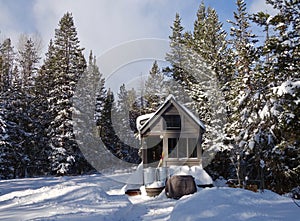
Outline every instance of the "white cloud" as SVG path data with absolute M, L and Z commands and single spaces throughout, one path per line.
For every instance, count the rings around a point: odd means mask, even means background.
M 37 29 L 47 43 L 54 35 L 54 30 L 58 27 L 58 23 L 60 19 L 66 11 L 72 12 L 77 29 L 81 46 L 86 48 L 85 53 L 87 56 L 91 48 L 96 56 L 100 56 L 98 62 L 101 71 L 109 72 L 104 75 L 111 73 L 106 67 L 115 67 L 119 65 L 124 65 L 118 72 L 114 73 L 120 82 L 112 81 L 109 86 L 118 88 L 117 84 L 129 82 L 133 78 L 130 72 L 138 75 L 148 73 L 144 68 L 149 66 L 149 61 L 145 61 L 144 65 L 135 66 L 131 65 L 129 60 L 132 56 L 136 56 L 136 50 L 128 49 L 125 54 L 124 51 L 112 57 L 100 55 L 112 49 L 122 49 L 122 43 L 131 41 L 137 39 L 154 38 L 167 39 L 171 31 L 170 28 L 177 12 L 184 16 L 183 23 L 186 18 L 191 19 L 191 14 L 195 16 L 199 3 L 195 2 L 184 2 L 180 0 L 155 0 L 157 1 L 149 0 L 116 0 L 112 1 L 108 0 L 63 0 L 46 0 L 42 1 L 36 0 L 33 9 Z M 166 54 L 166 43 L 165 43 L 158 47 L 153 46 L 152 50 L 157 50 L 157 55 Z M 125 63 L 117 63 L 119 59 L 123 60 L 122 56 L 126 56 Z M 151 51 L 149 48 L 139 47 L 143 50 Z M 138 56 L 143 59 L 143 54 Z M 193 24 L 193 21 L 185 21 L 188 22 Z M 132 44 L 124 44 L 127 46 Z
M 249 9 L 250 13 L 256 13 L 262 11 L 262 12 L 266 12 L 272 15 L 276 14 L 277 11 L 270 5 L 265 3 L 265 0 L 253 0 L 249 5 Z
M 54 29 L 57 27 L 59 19 L 68 11 L 73 13 L 75 24 L 81 41 L 81 45 L 89 51 L 91 49 L 98 55 L 122 42 L 143 38 L 163 38 L 167 39 L 170 32 L 170 26 L 172 23 L 176 12 L 186 8 L 188 4 L 181 1 L 172 1 L 130 0 L 125 1 L 121 0 L 116 0 L 112 1 L 106 0 L 79 0 L 75 1 L 69 0 L 59 1 L 61 0 L 43 1 L 36 0 L 34 7 L 35 18 L 37 29 L 48 43 L 50 38 L 54 36 Z M 197 9 L 191 11 L 195 7 L 191 7 L 190 12 L 195 14 Z
M 0 1 L 0 22 L 1 20 L 0 27 L 0 42 L 1 42 L 6 38 L 10 37 L 14 43 L 15 41 L 16 43 L 17 37 L 19 35 L 18 28 L 18 23 L 17 23 L 12 11 L 10 10 L 4 2 Z

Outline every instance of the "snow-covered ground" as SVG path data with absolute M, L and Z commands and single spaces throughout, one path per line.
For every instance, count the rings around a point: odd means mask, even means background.
M 185 196 L 179 200 L 167 199 L 163 193 L 156 197 L 148 197 L 144 195 L 129 197 L 123 194 L 122 188 L 124 183 L 117 181 L 128 177 L 128 174 L 122 174 L 111 176 L 102 176 L 98 174 L 74 177 L 60 177 L 25 179 L 0 181 L 0 220 L 98 220 L 192 220 L 285 220 L 299 220 L 300 208 L 297 207 L 290 198 L 278 195 L 270 191 L 266 191 L 263 193 L 255 193 L 246 190 L 227 188 L 227 187 L 199 189 L 196 194 Z

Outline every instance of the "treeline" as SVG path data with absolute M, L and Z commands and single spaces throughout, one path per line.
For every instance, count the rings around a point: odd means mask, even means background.
M 217 13 L 214 9 L 207 7 L 202 3 L 199 8 L 192 32 L 185 32 L 181 24 L 180 15 L 177 14 L 172 27 L 172 33 L 170 40 L 171 51 L 165 56 L 172 66 L 165 69 L 185 90 L 192 98 L 201 119 L 205 122 L 207 129 L 203 145 L 204 151 L 203 155 L 208 164 L 206 169 L 215 178 L 222 176 L 226 178 L 237 178 L 239 185 L 251 180 L 260 180 L 262 185 L 277 192 L 282 193 L 287 191 L 300 184 L 300 124 L 299 120 L 300 112 L 299 104 L 300 90 L 300 34 L 300 4 L 298 0 L 266 0 L 278 13 L 272 16 L 264 12 L 249 15 L 245 2 L 241 0 L 236 0 L 237 9 L 234 13 L 234 20 L 229 22 L 232 26 L 229 35 L 222 29 L 222 24 L 218 19 Z M 264 38 L 258 38 L 252 31 L 251 25 L 255 25 L 261 29 L 260 35 Z
M 170 41 L 170 51 L 165 55 L 170 66 L 160 68 L 155 61 L 144 86 L 138 91 L 121 86 L 118 94 L 113 94 L 105 85 L 105 81 L 96 64 L 96 59 L 91 53 L 86 63 L 71 13 L 66 13 L 61 19 L 55 33 L 54 39 L 50 41 L 45 58 L 41 66 L 37 47 L 32 39 L 28 38 L 21 49 L 16 52 L 9 38 L 0 43 L 0 141 L 0 179 L 46 175 L 80 174 L 94 171 L 93 167 L 87 162 L 76 139 L 72 117 L 72 113 L 76 112 L 73 102 L 78 83 L 83 77 L 88 80 L 95 93 L 86 99 L 91 99 L 95 104 L 92 121 L 97 125 L 96 136 L 99 136 L 109 151 L 122 160 L 134 163 L 140 162 L 137 146 L 139 145 L 134 135 L 136 131 L 135 119 L 139 115 L 155 111 L 169 93 L 173 93 L 178 99 L 196 112 L 207 128 L 203 144 L 206 170 L 214 177 L 237 178 L 240 183 L 247 180 L 264 180 L 265 186 L 282 194 L 300 184 L 300 128 L 299 117 L 300 81 L 299 76 L 300 60 L 299 35 L 300 31 L 299 0 L 265 0 L 279 12 L 273 16 L 263 12 L 249 14 L 243 0 L 237 0 L 233 21 L 229 21 L 232 27 L 229 34 L 223 30 L 216 11 L 202 3 L 199 7 L 193 31 L 185 31 L 181 23 L 180 15 L 176 14 L 171 30 Z M 253 34 L 251 25 L 261 29 L 260 38 Z

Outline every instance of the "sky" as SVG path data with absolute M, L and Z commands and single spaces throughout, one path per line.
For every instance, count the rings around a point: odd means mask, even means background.
M 81 46 L 86 49 L 84 52 L 87 58 L 90 49 L 100 60 L 104 57 L 107 62 L 106 53 L 120 46 L 138 39 L 157 39 L 164 40 L 167 45 L 168 37 L 171 32 L 170 28 L 177 12 L 181 15 L 182 23 L 186 31 L 191 31 L 195 20 L 197 11 L 202 0 L 112 0 L 10 0 L 0 0 L 0 42 L 9 36 L 16 47 L 20 34 L 25 34 L 39 36 L 42 40 L 42 55 L 46 52 L 50 39 L 54 37 L 54 30 L 58 27 L 58 23 L 62 16 L 67 12 L 71 12 L 73 15 Z M 233 18 L 233 13 L 236 9 L 235 0 L 204 0 L 205 5 L 215 8 L 218 14 L 220 19 L 224 24 L 224 28 L 228 30 L 230 25 L 225 21 Z M 270 8 L 265 5 L 263 0 L 245 0 L 249 12 L 266 11 L 270 12 Z M 108 69 L 113 72 L 120 70 L 125 64 L 114 64 L 114 69 Z M 166 50 L 161 45 L 156 50 Z M 144 70 L 136 71 L 144 74 Z M 100 62 L 100 66 L 106 66 Z M 129 64 L 134 62 L 126 61 Z M 106 70 L 106 67 L 99 68 Z M 152 66 L 149 62 L 148 66 Z M 116 54 L 119 54 L 117 49 Z

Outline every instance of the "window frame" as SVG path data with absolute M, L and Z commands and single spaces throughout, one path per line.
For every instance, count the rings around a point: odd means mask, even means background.
M 182 126 L 181 117 L 179 114 L 168 114 L 163 116 L 164 123 L 163 124 L 163 129 L 166 130 L 181 130 Z
M 180 138 L 182 137 L 169 137 L 168 140 L 168 158 L 171 159 L 194 159 L 198 158 L 198 145 L 197 140 L 196 138 L 188 137 Z M 194 146 L 193 144 L 191 148 L 190 145 L 192 143 L 194 143 Z M 181 146 L 182 144 L 186 147 L 185 148 Z M 181 153 L 185 153 L 184 156 L 179 154 L 183 154 Z M 181 149 L 178 148 L 182 147 L 181 148 Z M 182 150 L 186 149 L 185 150 L 185 151 Z M 175 142 L 175 147 L 174 145 Z

